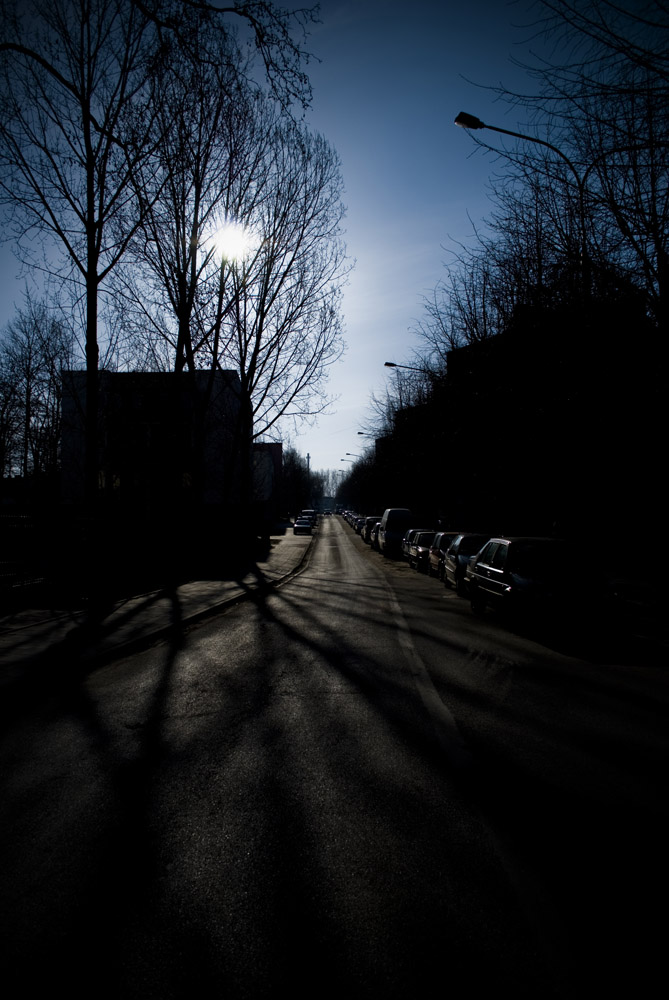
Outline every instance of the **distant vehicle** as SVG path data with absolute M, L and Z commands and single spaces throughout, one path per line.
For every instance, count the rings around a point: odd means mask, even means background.
M 557 539 L 534 537 L 490 538 L 471 563 L 468 576 L 471 606 L 474 613 L 482 613 L 487 605 L 523 613 L 533 612 L 541 616 L 549 615 L 565 604 L 569 593 L 569 562 L 565 543 Z
M 420 572 L 426 572 L 430 548 L 434 540 L 436 532 L 432 531 L 420 531 L 414 537 L 409 547 L 409 566 Z
M 437 532 L 435 536 L 429 552 L 427 569 L 428 575 L 434 576 L 443 581 L 444 577 L 444 559 L 446 552 L 449 547 L 458 536 L 457 532 L 447 531 Z
M 411 526 L 412 514 L 408 508 L 389 508 L 384 511 L 381 521 L 378 535 L 379 549 L 384 556 L 397 557 L 401 552 L 401 542 L 406 532 Z
M 490 538 L 490 534 L 462 533 L 455 536 L 444 555 L 443 570 L 442 578 L 447 587 L 454 586 L 459 596 L 467 596 L 469 589 L 467 578 L 467 568 L 483 546 Z
M 294 535 L 303 534 L 311 535 L 313 526 L 311 519 L 303 517 L 299 517 L 294 521 L 293 530 Z
M 301 511 L 300 518 L 304 519 L 305 517 L 311 521 L 313 527 L 317 526 L 318 520 L 318 514 L 315 509 L 306 509 Z

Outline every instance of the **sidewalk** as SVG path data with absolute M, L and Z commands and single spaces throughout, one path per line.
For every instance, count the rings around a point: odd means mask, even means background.
M 142 594 L 118 602 L 94 621 L 85 611 L 70 612 L 41 610 L 24 610 L 0 619 L 0 689 L 17 677 L 23 667 L 48 654 L 77 655 L 80 662 L 101 662 L 136 650 L 243 599 L 262 588 L 270 588 L 287 579 L 307 563 L 312 540 L 310 536 L 294 535 L 290 532 L 273 536 L 267 558 L 258 561 L 250 572 L 240 579 L 214 579 L 190 581 L 170 590 L 160 590 Z

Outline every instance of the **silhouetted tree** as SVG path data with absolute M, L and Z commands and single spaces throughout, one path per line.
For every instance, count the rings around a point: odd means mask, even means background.
M 28 298 L 25 307 L 7 326 L 0 340 L 0 410 L 2 414 L 3 476 L 13 472 L 26 476 L 54 471 L 57 467 L 60 438 L 62 384 L 62 373 L 71 363 L 73 342 L 71 334 L 49 311 L 43 303 L 34 302 Z
M 341 287 L 348 268 L 340 227 L 344 213 L 339 159 L 326 140 L 300 125 L 280 119 L 261 111 L 266 141 L 253 176 L 230 207 L 232 216 L 249 234 L 252 245 L 248 253 L 239 259 L 224 260 L 219 273 L 220 291 L 207 345 L 211 364 L 238 371 L 244 398 L 251 401 L 255 436 L 273 431 L 279 420 L 311 418 L 325 409 L 328 403 L 324 388 L 329 366 L 339 358 L 343 350 L 340 310 Z
M 0 125 L 0 198 L 9 211 L 19 253 L 29 260 L 32 241 L 46 248 L 42 266 L 63 280 L 75 282 L 86 303 L 85 351 L 87 372 L 87 487 L 89 500 L 95 495 L 97 434 L 98 296 L 100 286 L 124 253 L 138 217 L 130 205 L 129 178 L 147 152 L 148 125 L 155 102 L 150 86 L 147 51 L 151 52 L 152 23 L 134 7 L 117 0 L 84 0 L 79 5 L 60 0 L 43 3 L 3 3 L 0 75 L 3 109 Z
M 292 447 L 283 448 L 282 492 L 281 503 L 285 512 L 294 515 L 307 507 L 310 502 L 312 491 L 312 483 L 307 461 Z
M 189 45 L 182 48 L 187 29 L 182 24 L 178 38 L 168 35 L 156 73 L 160 81 L 161 101 L 157 116 L 158 139 L 152 157 L 132 176 L 140 203 L 148 206 L 114 280 L 118 314 L 124 330 L 124 360 L 132 366 L 180 370 L 202 367 L 202 345 L 208 334 L 207 306 L 216 295 L 220 262 L 215 236 L 229 209 L 229 203 L 252 178 L 255 160 L 263 154 L 263 139 L 257 135 L 254 101 L 262 99 L 259 93 L 245 84 L 246 65 L 233 40 L 221 32 L 210 39 L 208 22 L 192 14 L 187 34 Z
M 0 197 L 10 211 L 19 248 L 27 255 L 32 237 L 48 241 L 43 266 L 60 278 L 79 283 L 86 306 L 85 350 L 87 373 L 86 434 L 86 484 L 89 503 L 97 496 L 98 297 L 101 286 L 123 256 L 148 204 L 135 198 L 134 179 L 160 133 L 154 125 L 161 98 L 155 90 L 161 48 L 175 34 L 180 43 L 192 37 L 183 31 L 189 9 L 208 16 L 211 33 L 227 35 L 230 17 L 247 26 L 272 89 L 286 105 L 297 99 L 308 103 L 309 85 L 303 67 L 306 54 L 290 33 L 295 24 L 303 28 L 311 16 L 308 11 L 285 12 L 266 2 L 237 2 L 225 8 L 198 2 L 87 0 L 74 4 L 66 0 L 1 0 L 0 73 L 3 113 L 0 123 Z M 203 61 L 209 57 L 205 47 L 198 55 Z
M 586 264 L 592 269 L 588 276 L 597 292 L 598 268 L 602 268 L 605 288 L 613 272 L 624 275 L 643 291 L 647 310 L 658 326 L 667 329 L 669 206 L 666 178 L 669 162 L 669 8 L 664 0 L 625 5 L 609 0 L 539 0 L 539 28 L 552 45 L 549 56 L 526 67 L 536 86 L 530 93 L 516 94 L 496 87 L 499 97 L 530 115 L 537 128 L 548 129 L 553 141 L 568 154 L 580 179 L 583 199 Z M 537 151 L 526 144 L 514 152 L 515 163 L 537 161 Z M 574 194 L 576 180 L 566 172 L 565 178 Z M 548 178 L 556 176 L 546 171 L 544 154 L 542 173 Z

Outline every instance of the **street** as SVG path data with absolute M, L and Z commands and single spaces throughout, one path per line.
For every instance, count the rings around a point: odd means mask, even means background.
M 463 600 L 437 582 L 374 553 L 337 518 L 323 518 L 306 570 L 272 593 L 251 594 L 246 601 L 166 642 L 87 673 L 65 670 L 62 688 L 51 684 L 18 712 L 1 740 L 2 975 L 10 996 L 48 989 L 76 997 L 142 998 L 303 996 L 365 998 L 480 997 L 493 989 L 525 997 L 655 996 L 660 989 L 665 938 L 669 686 L 662 654 L 646 650 L 637 663 L 630 655 L 584 656 L 585 647 L 545 642 L 490 615 L 477 619 Z

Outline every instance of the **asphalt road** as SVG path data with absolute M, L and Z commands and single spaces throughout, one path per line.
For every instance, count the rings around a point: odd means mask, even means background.
M 0 743 L 3 982 L 11 995 L 64 990 L 69 997 L 174 998 L 348 997 L 359 998 L 488 997 L 492 990 L 524 997 L 656 996 L 664 972 L 669 688 L 662 653 L 624 649 L 609 637 L 538 636 L 489 615 L 480 621 L 445 587 L 371 551 L 337 518 L 323 520 L 307 570 L 276 591 L 256 597 L 166 643 L 88 673 L 65 669 L 62 688 L 50 685 L 16 716 Z

